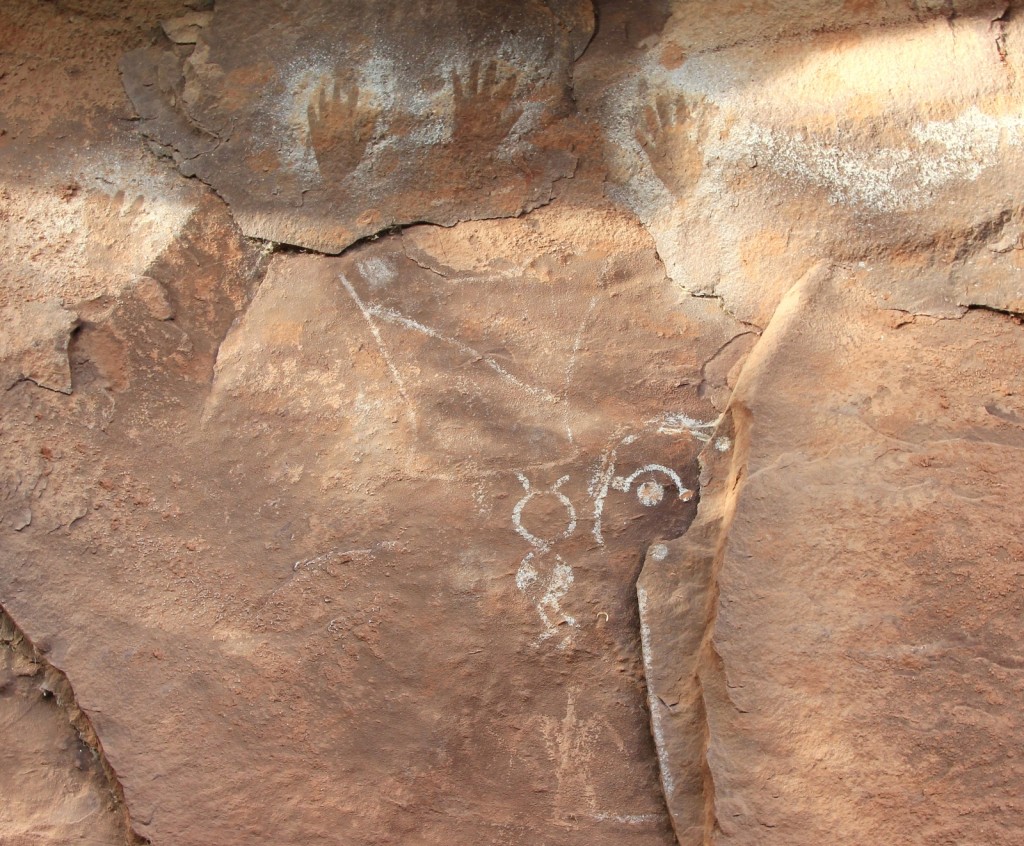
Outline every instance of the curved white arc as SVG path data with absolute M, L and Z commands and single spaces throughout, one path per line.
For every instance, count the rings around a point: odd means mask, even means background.
M 617 453 L 616 448 L 602 456 L 602 463 L 599 469 L 595 474 L 588 488 L 588 492 L 594 500 L 594 512 L 592 534 L 596 542 L 600 545 L 604 545 L 602 527 L 604 503 L 613 480 Z
M 532 489 L 529 481 L 524 474 L 517 472 L 516 474 L 524 488 L 525 494 L 514 506 L 512 519 L 514 530 L 539 552 L 546 552 L 554 542 L 567 538 L 573 534 L 577 527 L 577 516 L 574 506 L 567 496 L 557 489 L 569 480 L 569 476 L 563 476 L 547 491 Z M 522 522 L 522 511 L 532 498 L 544 495 L 552 495 L 556 497 L 566 510 L 568 517 L 567 525 L 564 531 L 553 540 L 549 541 L 535 535 L 525 528 Z
M 519 590 L 524 592 L 534 583 L 538 580 L 539 575 L 532 563 L 536 553 L 530 551 L 522 560 L 516 575 L 516 585 Z
M 681 477 L 673 470 L 660 464 L 649 464 L 636 471 L 628 477 L 618 477 L 612 482 L 612 486 L 621 491 L 628 492 L 632 486 L 633 482 L 640 476 L 646 473 L 655 472 L 664 474 L 671 478 L 677 488 L 679 498 L 683 498 L 686 493 L 692 492 L 682 484 Z

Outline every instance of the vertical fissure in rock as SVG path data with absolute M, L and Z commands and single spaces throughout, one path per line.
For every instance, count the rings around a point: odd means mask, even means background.
M 644 666 L 647 678 L 651 719 L 662 784 L 676 836 L 681 846 L 707 846 L 719 828 L 712 751 L 715 736 L 714 713 L 720 703 L 728 699 L 723 663 L 714 645 L 719 599 L 719 576 L 744 467 L 745 443 L 744 410 L 732 404 L 719 423 L 715 433 L 701 454 L 698 513 L 687 531 L 658 556 L 650 556 L 638 583 Z M 659 649 L 658 642 L 672 645 L 663 655 Z
M 91 750 L 100 767 L 122 830 L 124 843 L 128 846 L 142 846 L 151 842 L 135 831 L 132 825 L 122 785 L 105 752 L 89 717 L 79 706 L 72 686 L 66 674 L 50 662 L 43 650 L 29 639 L 3 605 L 0 605 L 0 644 L 38 668 L 36 675 L 42 677 L 39 686 L 44 696 L 51 697 L 80 738 Z

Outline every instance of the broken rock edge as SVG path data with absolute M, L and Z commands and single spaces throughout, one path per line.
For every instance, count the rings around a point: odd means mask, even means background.
M 33 663 L 41 667 L 44 676 L 42 689 L 49 692 L 81 739 L 93 752 L 100 765 L 124 831 L 125 841 L 130 846 L 143 846 L 152 842 L 135 829 L 120 780 L 105 752 L 87 711 L 79 705 L 72 686 L 67 674 L 46 657 L 46 652 L 38 647 L 0 601 L 0 642 Z

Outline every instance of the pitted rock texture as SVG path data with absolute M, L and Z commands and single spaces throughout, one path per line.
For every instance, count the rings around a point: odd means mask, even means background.
M 125 84 L 142 118 L 142 130 L 177 162 L 183 174 L 199 176 L 225 198 L 246 235 L 337 253 L 360 238 L 398 225 L 424 221 L 448 225 L 467 219 L 514 216 L 550 201 L 556 181 L 572 175 L 575 167 L 572 80 L 573 62 L 590 39 L 595 21 L 589 0 L 488 4 L 450 0 L 439 3 L 400 3 L 384 9 L 376 2 L 337 3 L 331 0 L 285 4 L 244 0 L 222 0 L 203 18 L 193 14 L 164 28 L 169 37 L 124 59 Z
M 1015 844 L 1021 842 L 1018 490 L 1021 428 L 1021 12 L 1015 3 L 641 0 L 431 4 L 162 0 L 46 4 L 13 0 L 0 8 L 0 316 L 0 603 L 38 672 L 0 678 L 0 749 L 5 759 L 0 836 L 116 844 L 607 844 Z M 32 685 L 63 678 L 58 711 Z M 93 758 L 68 756 L 69 719 Z M 6 716 L 24 701 L 31 733 Z

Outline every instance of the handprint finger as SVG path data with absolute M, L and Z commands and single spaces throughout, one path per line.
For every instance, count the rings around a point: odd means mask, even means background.
M 143 211 L 145 203 L 145 199 L 142 195 L 138 195 L 130 206 L 127 213 L 133 216 L 139 214 Z
M 679 99 L 674 106 L 674 123 L 678 124 L 682 124 L 689 119 L 690 113 L 687 104 L 685 100 Z
M 316 92 L 314 91 L 307 102 L 306 115 L 307 113 L 307 122 L 310 128 L 312 128 L 316 121 L 316 103 L 317 101 Z
M 495 98 L 501 100 L 510 100 L 517 83 L 517 79 L 514 74 L 504 79 L 494 94 Z
M 664 129 L 672 124 L 672 103 L 667 96 L 661 95 L 656 100 L 657 115 L 659 123 L 659 128 Z
M 497 79 L 497 61 L 491 61 L 485 68 L 481 85 L 481 91 L 488 91 L 494 89 Z
M 464 98 L 464 93 L 460 77 L 457 71 L 453 70 L 451 75 L 452 79 L 453 99 L 457 103 L 462 101 Z
M 322 120 L 328 109 L 330 96 L 327 83 L 322 82 L 318 88 L 313 101 L 316 121 Z
M 648 144 L 656 137 L 659 127 L 658 116 L 656 110 L 651 105 L 647 105 L 644 109 L 644 126 L 642 130 L 644 137 L 644 143 Z

